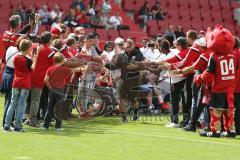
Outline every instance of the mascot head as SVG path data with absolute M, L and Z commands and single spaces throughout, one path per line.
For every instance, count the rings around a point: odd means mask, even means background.
M 226 29 L 219 25 L 216 25 L 213 31 L 209 28 L 208 29 L 206 35 L 207 48 L 211 50 L 216 53 L 221 54 L 227 54 L 233 50 L 233 45 L 234 47 L 235 42 L 234 38 L 230 31 Z

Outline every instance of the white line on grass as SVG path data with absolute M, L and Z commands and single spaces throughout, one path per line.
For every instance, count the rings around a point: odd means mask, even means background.
M 112 130 L 108 130 L 108 132 L 115 133 L 124 134 L 133 135 L 142 136 L 151 137 L 164 138 L 178 140 L 182 141 L 197 142 L 203 143 L 214 144 L 225 145 L 230 146 L 239 147 L 239 145 L 227 143 L 218 142 L 214 142 L 203 140 L 192 139 L 182 138 L 170 136 L 163 135 L 159 134 L 159 135 L 150 134 L 142 133 L 134 132 L 116 131 Z
M 20 160 L 18 159 L 23 160 L 30 160 L 32 158 L 28 157 L 15 157 L 15 159 Z

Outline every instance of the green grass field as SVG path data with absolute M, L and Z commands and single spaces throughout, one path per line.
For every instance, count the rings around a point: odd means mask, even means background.
M 142 118 L 137 122 L 130 122 L 126 124 L 121 124 L 120 119 L 116 117 L 110 118 L 102 118 L 86 121 L 71 121 L 63 123 L 64 131 L 60 132 L 57 132 L 53 129 L 46 131 L 40 128 L 38 129 L 33 129 L 25 126 L 26 131 L 23 133 L 6 132 L 0 131 L 0 160 L 203 160 L 237 160 L 240 153 L 240 138 L 233 139 L 223 138 L 220 139 L 206 138 L 199 137 L 198 133 L 187 133 L 177 129 L 165 128 L 164 126 L 167 121 L 167 117 L 155 118 Z M 2 121 L 3 102 L 4 100 L 1 96 L 0 101 L 0 113 Z

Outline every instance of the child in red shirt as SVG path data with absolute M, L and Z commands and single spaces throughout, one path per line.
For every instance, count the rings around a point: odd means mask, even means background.
M 49 88 L 48 101 L 48 108 L 44 119 L 44 123 L 43 127 L 46 129 L 48 129 L 50 125 L 51 119 L 53 114 L 54 108 L 57 102 L 64 99 L 64 90 L 66 79 L 70 77 L 69 76 L 75 72 L 80 72 L 85 70 L 82 68 L 69 68 L 64 66 L 64 57 L 61 53 L 58 53 L 54 54 L 54 61 L 55 65 L 48 68 L 44 81 L 48 88 Z M 56 117 L 55 116 L 56 122 L 55 127 L 57 132 L 62 130 L 62 125 L 61 127 L 62 122 L 61 120 Z

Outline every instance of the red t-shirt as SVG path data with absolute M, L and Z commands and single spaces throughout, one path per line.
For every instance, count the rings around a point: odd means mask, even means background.
M 177 63 L 173 65 L 174 67 L 182 69 L 183 68 L 187 67 L 192 66 L 192 65 L 199 57 L 201 53 L 200 52 L 197 48 L 190 47 L 189 51 L 185 57 L 182 61 Z
M 69 54 L 68 49 L 68 48 L 69 47 L 65 46 L 60 50 L 60 54 L 61 52 L 63 54 L 65 58 L 68 58 L 66 59 L 73 57 Z
M 68 53 L 71 57 L 75 57 L 73 56 L 77 55 L 78 51 L 77 53 L 76 49 L 69 47 L 68 48 Z
M 236 69 L 235 76 L 236 74 L 235 81 L 235 91 L 236 93 L 240 93 L 240 49 L 236 49 L 234 52 L 234 57 L 236 61 Z
M 86 15 L 81 12 L 77 12 L 76 15 L 76 17 L 80 16 L 79 19 L 77 19 L 78 24 L 84 24 L 88 23 L 87 20 L 86 16 L 84 16 Z
M 189 48 L 185 49 L 179 52 L 178 54 L 171 58 L 167 59 L 167 61 L 165 62 L 170 63 L 175 63 L 183 60 L 186 56 L 189 50 Z
M 203 53 L 203 55 L 202 53 L 196 62 L 195 69 L 197 70 L 201 70 L 203 72 L 207 69 L 208 63 L 209 57 L 210 59 L 210 54 L 208 53 Z
M 71 75 L 71 69 L 63 66 L 58 66 L 54 65 L 54 66 L 49 67 L 46 74 L 49 78 L 49 88 L 58 89 L 63 89 L 65 85 L 66 79 L 67 78 Z
M 51 48 L 50 47 L 46 45 L 42 45 L 40 51 L 39 50 L 36 66 L 32 74 L 32 87 L 35 87 L 41 89 L 44 87 L 44 78 L 46 74 L 47 69 L 51 66 L 52 66 L 52 62 L 50 61 L 48 57 L 52 52 Z
M 16 44 L 15 44 L 18 38 L 19 38 L 19 34 L 15 34 L 9 31 L 5 31 L 2 37 L 2 39 L 4 46 L 7 51 L 8 47 L 12 46 L 16 46 Z
M 214 82 L 213 82 L 211 91 L 214 93 L 225 93 L 229 90 L 227 89 L 234 89 L 235 85 L 235 62 L 234 55 L 231 53 L 226 55 L 212 54 L 209 60 L 208 69 L 206 70 L 214 75 Z
M 19 88 L 30 89 L 31 87 L 31 77 L 32 69 L 30 68 L 31 60 L 28 58 L 22 55 L 16 55 L 14 61 L 14 73 L 13 88 Z

